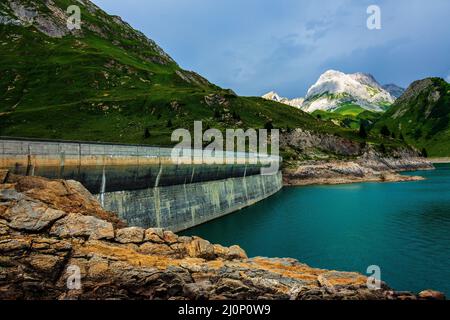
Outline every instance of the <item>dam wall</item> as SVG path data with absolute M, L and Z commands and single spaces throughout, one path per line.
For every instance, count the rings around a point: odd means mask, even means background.
M 149 188 L 144 190 L 124 191 L 105 193 L 103 201 L 105 206 L 109 210 L 120 213 L 120 217 L 131 225 L 162 227 L 176 232 L 184 230 L 242 209 L 266 198 L 278 192 L 282 187 L 281 171 L 277 174 L 269 176 L 256 175 L 244 177 L 164 187 Z
M 273 175 L 261 175 L 261 166 L 267 166 L 267 162 L 251 159 L 257 155 L 245 153 L 232 153 L 224 156 L 236 158 L 234 164 L 205 164 L 202 159 L 196 159 L 196 151 L 192 152 L 192 163 L 188 164 L 174 163 L 171 157 L 172 148 L 155 147 L 139 145 L 126 145 L 102 143 L 39 140 L 11 138 L 0 138 L 0 168 L 21 175 L 41 176 L 53 179 L 71 179 L 79 181 L 92 193 L 97 196 L 105 209 L 115 212 L 131 226 L 158 227 L 179 231 L 186 229 L 244 208 L 270 196 L 282 188 L 281 172 Z

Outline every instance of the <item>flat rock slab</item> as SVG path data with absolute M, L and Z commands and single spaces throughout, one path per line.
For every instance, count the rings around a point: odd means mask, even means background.
M 63 238 L 80 237 L 84 237 L 88 238 L 92 240 L 105 239 L 114 239 L 114 229 L 112 224 L 103 220 L 101 220 L 91 216 L 83 216 L 78 214 L 70 213 L 68 216 L 56 222 L 53 226 L 50 231 L 51 234 Z
M 41 203 L 24 200 L 21 200 L 12 207 L 7 210 L 1 215 L 9 222 L 8 224 L 11 228 L 20 230 L 33 231 L 40 231 L 47 227 L 56 220 L 64 216 L 66 213 L 62 211 L 53 209 Z

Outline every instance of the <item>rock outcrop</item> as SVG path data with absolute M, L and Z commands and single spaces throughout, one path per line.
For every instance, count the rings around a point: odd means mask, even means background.
M 391 94 L 391 96 L 397 99 L 401 97 L 405 91 L 405 89 L 395 84 L 387 84 L 382 86 L 382 88 Z
M 280 136 L 280 146 L 286 152 L 284 156 L 283 180 L 285 185 L 335 184 L 362 182 L 378 182 L 411 181 L 423 179 L 419 177 L 404 176 L 397 173 L 404 171 L 429 170 L 435 169 L 429 160 L 421 157 L 419 152 L 411 147 L 393 147 L 382 150 L 377 146 L 363 142 L 358 142 L 338 135 L 323 133 L 317 133 L 309 130 L 299 129 L 283 131 Z
M 431 291 L 425 291 L 419 296 L 409 293 L 396 293 L 383 284 L 380 290 L 368 290 L 367 278 L 357 273 L 330 271 L 312 268 L 293 259 L 248 258 L 243 250 L 237 246 L 227 248 L 197 237 L 183 237 L 161 229 L 144 229 L 124 226 L 113 214 L 102 210 L 100 206 L 82 186 L 72 181 L 51 180 L 34 177 L 20 177 L 4 174 L 0 185 L 0 299 L 443 299 L 441 294 Z
M 396 159 L 383 159 L 385 162 L 378 162 L 373 160 L 366 162 L 361 159 L 353 161 L 319 161 L 298 163 L 295 167 L 289 168 L 284 171 L 283 178 L 284 184 L 288 186 L 294 186 L 318 184 L 344 184 L 364 182 L 402 182 L 424 180 L 419 176 L 412 176 L 400 175 L 395 171 L 403 171 L 409 169 L 401 169 L 404 167 L 414 167 L 414 161 L 417 163 L 417 170 L 421 165 L 423 169 L 429 169 L 427 163 L 423 162 L 419 159 L 408 162 L 398 163 Z M 390 161 L 395 170 L 386 164 L 391 165 Z
M 311 159 L 327 157 L 330 155 L 335 156 L 352 157 L 361 156 L 364 152 L 364 146 L 359 142 L 335 135 L 326 133 L 320 133 L 309 130 L 299 129 L 290 130 L 282 132 L 280 136 L 280 146 L 282 150 L 293 150 L 296 155 L 304 158 Z
M 434 170 L 431 162 L 424 158 L 420 157 L 418 152 L 412 149 L 404 148 L 393 149 L 388 152 L 382 153 L 370 145 L 360 144 L 338 136 L 324 134 L 320 135 L 299 129 L 282 135 L 280 141 L 282 145 L 293 148 L 303 155 L 304 159 L 288 161 L 283 170 L 283 180 L 285 185 L 338 184 L 365 182 L 395 182 L 423 180 L 423 177 L 399 175 L 400 171 Z
M 20 205 L 20 200 L 24 200 L 30 206 L 42 206 L 42 209 L 50 208 L 68 213 L 90 216 L 109 222 L 117 228 L 126 227 L 125 223 L 120 220 L 115 214 L 105 211 L 95 197 L 79 182 L 72 180 L 51 180 L 40 177 L 26 177 L 12 174 L 0 171 L 0 183 L 3 183 L 0 193 L 0 199 L 19 201 L 15 206 Z M 33 199 L 32 203 L 28 199 Z

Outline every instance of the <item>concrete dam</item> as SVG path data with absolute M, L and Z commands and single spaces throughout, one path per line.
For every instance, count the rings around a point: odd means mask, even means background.
M 116 213 L 131 226 L 150 227 L 159 227 L 178 232 L 245 208 L 274 194 L 282 188 L 282 176 L 280 171 L 272 175 L 261 175 L 261 167 L 268 165 L 262 161 L 248 161 L 256 155 L 244 153 L 232 153 L 236 160 L 234 164 L 206 164 L 201 161 L 194 161 L 190 164 L 176 164 L 171 160 L 172 148 L 153 147 L 140 145 L 128 145 L 82 142 L 54 141 L 8 138 L 0 138 L 0 168 L 9 170 L 15 174 L 40 176 L 53 179 L 72 179 L 80 182 L 99 199 L 105 209 Z

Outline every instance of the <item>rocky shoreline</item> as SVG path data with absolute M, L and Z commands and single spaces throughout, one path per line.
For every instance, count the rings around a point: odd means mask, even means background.
M 340 136 L 329 134 L 318 134 L 308 130 L 296 129 L 284 132 L 280 137 L 280 145 L 284 151 L 289 150 L 296 156 L 285 160 L 283 171 L 284 186 L 299 186 L 317 184 L 343 184 L 365 182 L 397 182 L 422 180 L 422 177 L 409 177 L 397 173 L 406 171 L 429 170 L 435 169 L 428 159 L 420 157 L 419 151 L 409 147 L 392 147 L 382 150 L 374 144 L 360 143 Z
M 0 176 L 0 299 L 171 299 L 175 300 L 220 299 L 283 299 L 297 300 L 336 299 L 392 300 L 445 299 L 442 294 L 428 290 L 417 295 L 409 292 L 396 292 L 383 283 L 380 290 L 368 290 L 366 277 L 358 273 L 323 270 L 310 267 L 293 259 L 248 258 L 244 250 L 237 246 L 227 248 L 197 237 L 181 237 L 169 231 L 151 228 L 146 230 L 134 227 L 127 227 L 111 213 L 104 211 L 96 200 L 82 185 L 75 181 L 53 180 L 35 177 L 22 177 L 2 172 Z
M 430 162 L 422 158 L 408 158 L 404 159 L 386 158 L 375 158 L 364 157 L 351 161 L 311 161 L 299 162 L 292 164 L 283 171 L 283 182 L 285 186 L 301 186 L 318 184 L 321 185 L 344 184 L 367 182 L 397 182 L 418 181 L 425 179 L 419 176 L 407 176 L 399 174 L 399 172 L 423 170 L 433 170 L 434 168 Z
M 431 163 L 438 164 L 446 164 L 450 163 L 450 157 L 442 157 L 438 158 L 429 158 L 429 160 Z

